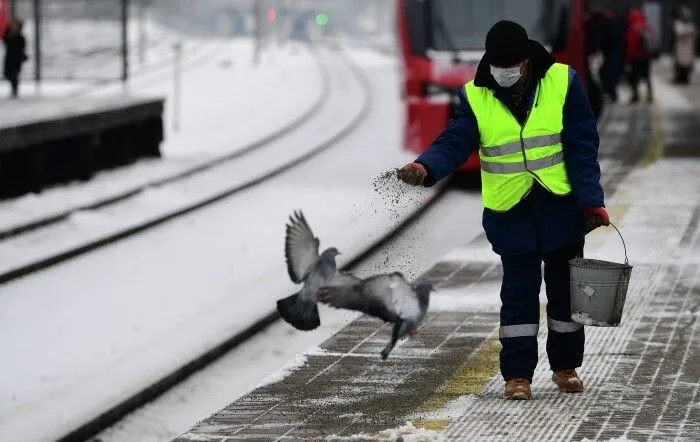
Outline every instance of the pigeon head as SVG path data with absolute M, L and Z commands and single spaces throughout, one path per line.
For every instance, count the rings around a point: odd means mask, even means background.
M 341 254 L 334 246 L 323 251 L 321 255 L 321 259 L 328 262 L 335 263 L 335 258 L 336 256 Z

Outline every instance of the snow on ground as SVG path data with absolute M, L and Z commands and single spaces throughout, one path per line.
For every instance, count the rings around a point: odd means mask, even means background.
M 103 442 L 168 442 L 198 422 L 222 408 L 254 388 L 260 383 L 273 381 L 282 377 L 305 355 L 318 349 L 316 345 L 334 334 L 359 315 L 349 312 L 328 310 L 322 312 L 322 324 L 318 329 L 309 332 L 297 331 L 284 322 L 278 322 L 242 345 L 208 368 L 205 375 L 196 374 L 179 386 L 97 436 Z
M 181 385 L 126 418 L 97 437 L 104 442 L 166 442 L 189 429 L 197 422 L 219 410 L 262 383 L 278 379 L 284 375 L 306 355 L 319 352 L 318 346 L 360 315 L 353 312 L 334 309 L 320 305 L 321 327 L 311 332 L 302 332 L 294 329 L 285 322 L 279 321 L 261 334 L 230 352 L 207 369 L 194 375 Z M 401 233 L 365 259 L 359 267 L 352 270 L 359 274 L 366 275 L 397 270 L 412 278 L 423 272 L 455 245 L 468 243 L 481 229 L 480 216 L 474 216 L 481 204 L 478 192 L 451 190 Z M 498 294 L 493 292 L 487 302 L 498 300 Z M 397 251 L 410 251 L 397 258 Z
M 490 283 L 483 282 L 479 284 L 479 293 L 472 290 L 468 290 L 468 296 L 465 296 L 466 287 L 448 288 L 441 288 L 438 286 L 431 297 L 430 311 L 485 311 L 498 312 L 501 306 L 500 295 L 500 281 L 488 282 Z
M 603 442 L 637 442 L 639 441 L 633 439 L 629 439 L 625 436 L 622 436 L 618 438 L 612 438 L 602 441 Z M 587 438 L 585 438 L 580 441 L 582 442 L 593 442 L 593 441 Z
M 316 118 L 282 138 L 266 144 L 234 161 L 220 163 L 203 173 L 191 175 L 185 179 L 158 187 L 153 187 L 133 197 L 99 210 L 94 214 L 84 213 L 71 217 L 70 221 L 27 233 L 19 237 L 8 239 L 0 243 L 0 256 L 7 256 L 6 260 L 0 259 L 0 270 L 18 267 L 72 248 L 78 247 L 106 236 L 197 204 L 214 196 L 224 194 L 233 188 L 244 186 L 270 171 L 281 167 L 309 153 L 312 149 L 335 136 L 361 113 L 367 96 L 357 78 L 346 78 L 348 66 L 341 60 L 330 58 L 334 53 L 324 52 L 330 59 L 322 62 L 326 67 L 332 79 L 331 91 L 327 96 L 329 101 L 324 104 Z
M 44 35 L 44 46 L 42 56 L 42 80 L 39 86 L 34 82 L 35 68 L 34 44 L 28 44 L 28 61 L 23 65 L 19 96 L 23 99 L 31 97 L 62 97 L 88 87 L 96 81 L 110 80 L 118 82 L 121 77 L 121 56 L 120 33 L 116 37 L 118 41 L 112 41 L 114 36 L 104 32 L 104 23 L 96 25 L 93 21 L 73 20 L 67 23 L 51 21 L 50 30 L 70 41 L 66 44 L 58 39 L 47 40 L 47 35 Z M 147 19 L 144 23 L 144 43 L 143 60 L 138 42 L 139 30 L 137 21 L 130 21 L 129 34 L 130 47 L 129 54 L 129 74 L 131 78 L 137 78 L 145 73 L 164 67 L 174 58 L 172 43 L 181 42 L 184 53 L 200 50 L 204 40 L 182 35 Z M 32 21 L 28 19 L 25 23 L 24 34 L 31 40 L 33 34 Z M 0 83 L 0 96 L 9 94 L 9 84 L 4 81 Z M 104 47 L 112 46 L 112 51 L 96 51 L 95 45 Z
M 43 28 L 42 53 L 42 79 L 49 79 L 49 84 L 59 79 L 70 80 L 83 79 L 83 81 L 106 80 L 116 80 L 121 77 L 122 69 L 121 25 L 118 21 L 51 18 Z M 128 20 L 128 40 L 129 74 L 134 75 L 150 65 L 159 64 L 173 58 L 172 44 L 180 40 L 186 49 L 193 47 L 205 40 L 190 36 L 185 36 L 154 21 L 146 18 L 142 29 L 139 20 Z M 27 46 L 29 60 L 23 65 L 22 75 L 24 82 L 33 83 L 35 58 L 33 42 Z M 32 42 L 34 33 L 32 19 L 25 20 L 24 35 Z M 143 28 L 143 55 L 141 51 L 141 32 Z
M 407 418 L 411 420 L 421 419 L 422 420 L 451 420 L 456 419 L 463 415 L 465 412 L 478 403 L 479 397 L 472 395 L 462 395 L 455 399 L 450 401 L 437 411 L 421 412 L 410 414 Z
M 302 46 L 295 45 L 279 48 L 273 47 L 264 52 L 260 67 L 252 64 L 253 41 L 248 40 L 236 40 L 228 42 L 217 41 L 203 45 L 219 50 L 219 54 L 183 72 L 180 100 L 182 112 L 180 131 L 174 132 L 172 125 L 173 88 L 170 76 L 150 82 L 150 77 L 132 82 L 131 94 L 166 97 L 164 120 L 166 139 L 161 147 L 163 158 L 157 160 L 141 161 L 130 167 L 98 173 L 90 182 L 58 186 L 37 195 L 32 194 L 0 203 L 0 228 L 5 228 L 53 214 L 133 188 L 153 179 L 165 177 L 224 154 L 234 152 L 267 135 L 288 125 L 313 106 L 321 97 L 323 90 L 323 78 L 313 54 Z M 230 58 L 232 53 L 235 60 L 232 68 L 222 67 L 221 61 Z M 118 93 L 119 85 L 103 89 L 99 94 Z
M 268 385 L 278 383 L 297 370 L 305 365 L 307 361 L 307 352 L 313 352 L 322 351 L 319 347 L 314 347 L 306 352 L 298 353 L 278 370 L 270 374 L 257 384 L 255 388 L 259 388 Z
M 204 350 L 245 327 L 274 308 L 275 300 L 294 291 L 296 287 L 289 282 L 282 254 L 284 224 L 292 210 L 301 208 L 324 247 L 335 244 L 343 253 L 341 264 L 402 220 L 435 190 L 394 187 L 384 197 L 373 190 L 372 181 L 379 173 L 397 167 L 414 157 L 398 148 L 399 128 L 386 122 L 400 119 L 397 100 L 376 100 L 378 114 L 355 137 L 257 188 L 163 227 L 0 288 L 0 329 L 0 351 L 18 356 L 0 368 L 3 379 L 11 379 L 0 393 L 0 434 L 22 435 L 25 441 L 59 436 Z M 398 98 L 392 63 L 369 69 L 372 80 Z M 45 425 L 34 425 L 40 415 Z
M 700 171 L 700 165 L 697 160 L 673 158 L 658 161 L 647 168 L 641 168 L 632 172 L 620 185 L 610 204 L 616 204 L 627 208 L 622 219 L 614 221 L 625 242 L 629 259 L 631 265 L 639 265 L 643 263 L 658 264 L 668 262 L 698 262 L 700 256 L 694 253 L 693 247 L 698 238 L 688 238 L 689 245 L 681 245 L 687 226 L 691 225 L 700 195 L 700 182 L 697 178 Z M 618 233 L 611 227 L 598 229 L 587 236 L 588 257 L 621 263 L 625 260 L 624 246 Z M 674 184 L 669 184 L 668 180 L 660 180 L 654 178 L 674 176 Z M 633 269 L 632 278 L 636 275 Z
M 394 442 L 400 440 L 404 442 L 440 442 L 447 441 L 437 431 L 420 428 L 415 427 L 409 420 L 405 424 L 399 427 L 383 430 L 375 434 L 367 434 L 361 433 L 348 436 L 338 436 L 334 434 L 328 436 L 323 440 L 332 441 L 360 441 L 364 440 Z

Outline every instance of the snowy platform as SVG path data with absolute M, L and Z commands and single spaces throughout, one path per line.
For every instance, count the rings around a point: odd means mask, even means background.
M 648 170 L 632 173 L 620 189 L 636 196 L 619 225 L 628 240 L 634 271 L 622 324 L 616 328 L 587 327 L 587 344 L 584 365 L 579 371 L 587 389 L 582 395 L 559 394 L 551 380 L 544 348 L 547 327 L 542 314 L 540 329 L 541 356 L 533 384 L 534 401 L 527 403 L 502 400 L 503 382 L 498 371 L 498 293 L 502 271 L 496 258 L 485 251 L 482 237 L 449 255 L 421 276 L 437 284 L 438 289 L 431 301 L 431 311 L 417 337 L 401 343 L 385 362 L 380 359 L 379 352 L 389 338 L 390 329 L 371 318 L 361 317 L 318 348 L 299 357 L 284 373 L 272 375 L 269 381 L 182 436 L 177 440 L 272 440 L 278 437 L 364 440 L 394 440 L 403 431 L 428 437 L 422 440 L 576 440 L 604 440 L 624 436 L 632 440 L 672 440 L 693 440 L 700 430 L 700 327 L 697 320 L 700 309 L 700 230 L 698 224 L 700 181 L 688 179 L 700 171 L 700 160 L 690 164 L 672 160 L 659 162 Z M 620 255 L 619 237 L 607 230 L 595 233 L 595 246 L 586 253 L 613 259 Z M 660 220 L 661 206 L 667 215 L 665 220 L 675 233 L 667 231 L 662 245 L 650 238 L 652 222 Z M 664 200 L 663 206 L 647 196 L 653 191 Z M 675 177 L 661 184 L 651 176 Z M 642 213 L 657 212 L 645 219 Z M 623 204 L 621 197 L 611 205 Z M 689 197 L 684 202 L 675 194 Z
M 177 441 L 294 440 L 407 440 L 577 440 L 696 440 L 700 430 L 700 185 L 700 143 L 692 136 L 682 136 L 692 125 L 674 124 L 696 113 L 695 106 L 662 105 L 653 112 L 644 105 L 613 107 L 601 131 L 601 164 L 608 211 L 626 239 L 633 274 L 620 327 L 586 327 L 587 340 L 584 364 L 579 371 L 587 390 L 579 395 L 560 394 L 552 382 L 544 347 L 547 331 L 545 313 L 540 314 L 540 359 L 533 383 L 533 402 L 513 402 L 502 400 L 503 382 L 499 372 L 498 297 L 502 272 L 499 261 L 483 235 L 447 255 L 420 276 L 437 284 L 426 319 L 416 338 L 400 342 L 385 362 L 378 354 L 389 338 L 390 327 L 363 315 L 321 345 L 304 353 L 250 392 L 180 436 Z M 621 262 L 624 255 L 616 230 L 603 228 L 587 235 L 586 256 Z M 658 158 L 668 146 L 667 156 Z
M 7 101 L 0 111 L 0 155 L 2 159 L 1 188 L 4 196 L 13 196 L 32 191 L 38 191 L 54 183 L 79 179 L 88 180 L 95 171 L 127 164 L 138 158 L 160 156 L 159 145 L 163 138 L 162 119 L 164 101 L 159 98 L 142 98 L 122 95 L 113 97 L 75 98 L 36 98 Z

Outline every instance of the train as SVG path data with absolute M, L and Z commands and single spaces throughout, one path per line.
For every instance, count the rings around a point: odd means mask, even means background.
M 602 103 L 602 91 L 590 84 L 585 21 L 591 8 L 604 6 L 604 2 L 588 0 L 396 0 L 396 13 L 398 51 L 400 56 L 401 88 L 404 117 L 402 144 L 404 149 L 419 154 L 426 150 L 446 126 L 454 111 L 458 93 L 468 81 L 474 78 L 478 64 L 483 54 L 484 38 L 490 27 L 499 19 L 511 19 L 523 25 L 531 38 L 544 44 L 559 62 L 567 63 L 577 70 L 592 102 Z M 474 174 L 480 170 L 478 152 L 476 151 L 458 168 L 457 173 Z

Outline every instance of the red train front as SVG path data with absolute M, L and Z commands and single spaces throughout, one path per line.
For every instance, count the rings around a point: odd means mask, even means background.
M 397 0 L 398 41 L 402 68 L 402 95 L 405 107 L 405 125 L 403 133 L 403 147 L 418 154 L 425 150 L 446 126 L 452 114 L 458 92 L 475 74 L 478 63 L 483 53 L 484 38 L 491 25 L 501 19 L 513 19 L 528 29 L 530 37 L 547 45 L 558 60 L 572 65 L 586 80 L 587 64 L 584 24 L 589 1 L 581 0 Z M 475 153 L 460 167 L 459 172 L 475 172 L 479 170 L 479 155 Z

